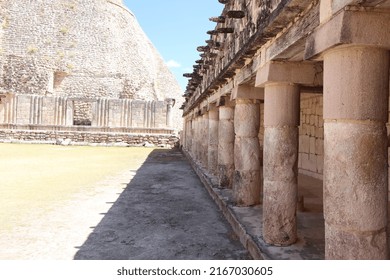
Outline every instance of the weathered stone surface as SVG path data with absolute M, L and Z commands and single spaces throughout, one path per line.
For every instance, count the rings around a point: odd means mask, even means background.
M 233 194 L 235 202 L 237 206 L 248 206 L 255 205 L 260 203 L 261 188 L 260 179 L 260 170 L 250 171 L 241 171 L 237 170 L 234 172 L 233 189 Z
M 256 101 L 249 100 L 243 99 L 237 99 L 236 104 L 234 116 L 234 127 L 236 135 L 242 137 L 253 137 L 258 136 L 259 129 L 260 115 L 260 110 L 259 106 Z
M 234 145 L 234 159 L 235 169 L 239 171 L 255 171 L 260 169 L 260 155 L 259 150 L 260 152 L 259 142 L 257 137 L 236 137 Z
M 298 129 L 295 127 L 266 127 L 265 131 L 264 150 L 264 171 L 263 204 L 263 232 L 264 240 L 270 244 L 282 246 L 291 244 L 295 242 L 297 238 L 296 223 L 297 187 L 297 181 L 298 171 L 297 167 L 298 161 Z
M 263 236 L 265 241 L 271 244 L 280 246 L 292 244 L 297 240 L 296 221 L 297 193 L 298 159 L 299 124 L 300 110 L 300 94 L 299 85 L 283 83 L 278 84 L 272 83 L 266 85 L 265 92 L 265 107 L 264 124 L 265 128 L 264 137 L 264 167 L 263 222 Z
M 63 0 L 53 1 L 47 0 L 26 2 L 21 0 L 7 1 L 0 3 L 0 18 L 3 23 L 0 29 L 0 42 L 1 46 L 0 61 L 1 70 L 0 92 L 10 92 L 18 94 L 31 94 L 43 96 L 47 95 L 96 98 L 101 97 L 148 100 L 163 100 L 174 97 L 179 105 L 183 101 L 181 89 L 162 59 L 139 25 L 135 17 L 123 4 L 120 0 L 111 1 L 101 0 Z M 177 130 L 182 127 L 181 113 L 177 105 L 173 109 L 173 124 Z M 82 120 L 84 104 L 76 107 L 77 114 Z
M 322 179 L 323 175 L 323 160 L 324 146 L 323 141 L 324 137 L 323 126 L 322 106 L 323 102 L 323 96 L 320 94 L 304 93 L 301 94 L 300 111 L 301 116 L 300 118 L 299 141 L 299 166 L 300 171 L 311 176 Z M 314 123 L 311 126 L 310 123 Z M 312 158 L 315 157 L 315 160 Z
M 264 175 L 267 181 L 288 181 L 297 176 L 297 165 L 296 167 L 298 156 L 297 152 L 298 142 L 298 133 L 297 128 L 290 127 L 276 128 L 268 127 L 265 131 L 265 145 L 266 149 L 264 151 Z
M 207 112 L 202 116 L 201 129 L 201 139 L 199 139 L 199 140 L 201 144 L 201 162 L 204 168 L 205 167 L 207 170 L 208 166 L 208 159 L 209 139 L 209 113 Z
M 234 154 L 234 158 L 235 170 L 233 184 L 233 195 L 237 204 L 237 205 L 244 206 L 254 205 L 260 203 L 261 186 L 260 175 L 260 147 L 258 138 L 260 117 L 259 106 L 256 102 L 249 100 L 242 100 L 238 99 L 236 104 L 234 116 L 234 129 L 235 133 Z
M 325 253 L 325 258 L 328 259 L 341 260 L 345 259 L 352 260 L 356 259 L 365 260 L 371 260 L 386 259 L 388 258 L 387 247 L 387 239 L 385 230 L 370 232 L 356 232 L 334 226 L 326 223 L 325 226 L 325 236 L 326 240 Z M 338 250 L 333 249 L 338 247 Z
M 226 106 L 220 106 L 219 109 L 218 141 L 218 169 L 219 183 L 221 187 L 232 188 L 234 172 L 234 141 L 235 137 L 234 130 L 234 108 Z
M 265 126 L 282 126 L 289 125 L 298 126 L 300 114 L 299 110 L 300 102 L 300 94 L 299 85 L 285 83 L 279 84 L 274 83 L 266 86 L 265 95 L 265 109 L 264 118 Z
M 373 241 L 367 246 L 387 246 L 380 229 L 373 227 L 377 222 L 376 211 L 381 220 L 388 207 L 382 207 L 389 194 L 381 184 L 374 184 L 376 180 L 383 181 L 388 168 L 382 149 L 382 140 L 372 142 L 379 147 L 372 154 L 366 153 L 364 146 L 356 143 L 362 137 L 371 141 L 368 135 L 343 139 L 340 135 L 349 133 L 341 127 L 336 131 L 340 136 L 334 144 L 340 147 L 326 147 L 327 135 L 323 130 L 324 123 L 347 123 L 365 126 L 379 126 L 381 131 L 388 120 L 389 70 L 389 38 L 388 30 L 390 14 L 388 9 L 390 1 L 357 1 L 353 0 L 317 1 L 248 1 L 241 7 L 246 13 L 246 17 L 233 23 L 234 33 L 223 38 L 224 47 L 213 60 L 205 55 L 194 72 L 199 74 L 199 79 L 195 84 L 191 81 L 186 93 L 189 97 L 184 105 L 184 116 L 192 114 L 197 105 L 215 101 L 219 103 L 224 95 L 228 95 L 240 105 L 240 98 L 254 98 L 250 91 L 239 92 L 240 88 L 249 89 L 254 84 L 265 88 L 265 109 L 264 128 L 296 128 L 301 120 L 299 131 L 301 147 L 299 162 L 301 172 L 320 179 L 325 168 L 325 175 L 334 171 L 334 178 L 338 189 L 348 189 L 340 200 L 337 189 L 330 199 L 329 216 L 339 224 L 329 224 L 327 237 L 327 258 L 347 259 L 352 258 L 388 258 L 388 253 L 384 255 L 373 253 L 373 248 L 364 249 L 367 240 Z M 276 238 L 269 242 L 285 246 L 284 240 L 296 240 L 290 236 L 296 226 L 294 221 L 295 203 L 280 205 L 269 202 L 269 210 L 263 204 L 263 210 L 278 221 L 264 220 L 270 223 L 265 231 L 265 236 L 271 230 Z M 291 155 L 282 156 L 274 171 L 266 170 L 266 175 L 278 181 L 277 174 L 284 178 L 294 173 L 295 165 L 284 168 L 286 163 L 291 164 Z M 283 150 L 284 138 L 268 147 L 262 140 L 264 133 L 260 130 L 258 136 L 266 154 L 269 148 Z M 251 122 L 236 129 L 236 137 L 251 137 Z M 341 224 L 346 222 L 360 226 L 369 216 L 373 220 L 366 224 L 374 230 L 363 230 L 349 228 Z M 358 210 L 359 205 L 371 200 L 372 192 L 381 193 L 382 199 L 377 205 L 364 205 Z M 288 180 L 284 182 L 269 180 L 274 189 L 294 189 Z M 224 12 L 237 7 L 239 1 L 227 1 Z M 374 181 L 375 171 L 365 179 L 369 168 L 378 168 L 379 176 Z M 294 201 L 295 191 L 287 191 L 285 201 Z M 252 117 L 246 116 L 236 121 L 235 126 L 245 121 L 251 121 Z M 333 158 L 324 166 L 324 158 L 330 150 Z M 330 169 L 326 167 L 338 161 L 344 163 Z M 382 158 L 380 163 L 372 163 L 378 156 L 377 151 Z M 280 198 L 280 193 L 267 194 L 272 198 Z M 281 228 L 286 236 L 279 236 Z M 224 24 L 219 22 L 216 31 Z M 373 150 L 372 143 L 368 143 L 369 149 Z M 304 105 L 299 111 L 299 102 Z M 366 212 L 359 218 L 360 211 Z M 364 155 L 367 160 L 358 159 Z M 260 74 L 262 68 L 268 70 Z M 305 95 L 300 99 L 299 92 Z M 219 42 L 222 38 L 213 38 Z M 305 196 L 305 201 L 312 199 Z M 294 64 L 299 67 L 288 67 Z M 264 166 L 268 166 L 265 158 Z M 270 68 L 273 63 L 276 68 Z M 356 153 L 361 148 L 361 154 Z
M 159 140 L 169 137 L 165 144 L 162 145 L 166 148 L 176 146 L 179 140 L 177 136 L 158 134 L 159 133 L 153 134 L 143 135 L 131 133 L 95 132 L 77 131 L 54 131 L 24 130 L 4 129 L 0 129 L 0 142 L 17 143 L 51 143 L 59 145 L 66 139 L 73 145 L 100 145 L 109 146 L 118 143 L 134 146 L 142 146 L 146 141 L 155 146 L 158 146 L 162 142 Z
M 324 215 L 326 223 L 326 258 L 337 258 L 344 259 L 351 258 L 351 251 L 358 259 L 388 259 L 388 246 L 386 242 L 388 206 L 387 198 L 388 188 L 388 156 L 387 151 L 388 143 L 385 123 L 387 119 L 389 86 L 389 54 L 386 50 L 367 47 L 351 47 L 333 50 L 324 54 L 324 78 L 325 82 L 324 91 L 324 134 L 325 138 L 324 163 Z
M 263 198 L 264 196 L 263 203 L 264 204 L 263 211 L 263 238 L 267 243 L 278 246 L 284 246 L 292 244 L 296 242 L 297 238 L 296 218 L 297 198 L 296 186 L 297 182 L 275 181 L 264 181 Z
M 387 141 L 385 127 L 381 125 L 372 125 L 351 123 L 333 122 L 325 122 L 325 155 L 324 194 L 324 213 L 327 223 L 336 226 L 351 230 L 364 231 L 376 231 L 384 228 L 387 223 L 387 166 Z
M 325 55 L 324 66 L 324 82 L 326 86 L 324 90 L 324 119 L 344 119 L 367 120 L 374 120 L 387 122 L 388 118 L 388 104 L 386 96 L 389 96 L 389 77 L 388 73 L 389 65 L 389 54 L 387 50 L 369 47 L 354 47 L 345 49 L 336 49 L 331 51 Z M 349 70 L 348 75 L 344 75 L 347 68 Z M 377 102 L 383 98 L 383 102 Z M 343 78 L 340 79 L 341 74 Z
M 218 112 L 218 108 L 209 111 L 209 121 L 208 142 L 209 140 L 208 147 L 208 168 L 210 173 L 214 175 L 217 175 L 218 171 L 218 136 L 219 124 L 218 117 L 219 113 Z

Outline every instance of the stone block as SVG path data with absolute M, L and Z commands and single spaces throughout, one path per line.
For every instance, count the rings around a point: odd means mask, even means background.
M 236 137 L 234 147 L 234 162 L 236 170 L 243 171 L 254 171 L 260 169 L 260 155 L 259 153 L 260 149 L 259 142 L 257 137 L 247 138 L 249 137 Z
M 310 170 L 310 166 L 309 155 L 305 153 L 302 153 L 300 154 L 301 158 L 301 168 L 305 170 Z
M 324 160 L 324 156 L 322 155 L 317 155 L 317 172 L 321 174 L 323 174 Z
M 301 168 L 302 166 L 302 154 L 304 153 L 299 153 L 298 158 L 298 168 Z
M 359 232 L 351 232 L 348 228 L 344 229 L 330 224 L 326 224 L 325 231 L 327 245 L 325 251 L 325 258 L 328 259 L 339 260 L 346 259 L 350 260 L 357 259 L 372 260 L 387 259 L 387 239 L 385 230 L 380 231 L 368 232 L 360 235 Z
M 316 131 L 315 137 L 319 139 L 323 139 L 324 137 L 324 131 L 323 127 L 318 127 L 317 126 Z
M 310 151 L 310 137 L 306 135 L 303 135 L 299 137 L 299 151 L 303 153 L 307 153 L 307 155 Z
M 321 139 L 316 139 L 315 144 L 315 154 L 319 155 L 323 155 L 324 151 L 324 141 Z
M 315 125 L 315 115 L 310 115 L 310 125 Z
M 316 138 L 314 137 L 310 137 L 309 142 L 309 153 L 311 154 L 315 154 L 316 152 Z
M 317 172 L 317 156 L 314 154 L 310 154 L 309 157 L 309 169 L 307 169 L 313 172 Z
M 323 112 L 323 109 L 321 104 L 320 106 L 319 102 L 316 106 L 316 115 L 321 116 L 322 116 Z
M 302 127 L 302 135 L 306 135 L 307 134 L 307 130 L 308 130 L 307 128 L 307 124 L 303 124 Z
M 310 127 L 310 136 L 315 137 L 315 128 L 317 128 L 313 125 L 311 126 Z
M 324 126 L 324 120 L 322 116 L 319 120 L 319 125 L 317 126 L 322 127 Z

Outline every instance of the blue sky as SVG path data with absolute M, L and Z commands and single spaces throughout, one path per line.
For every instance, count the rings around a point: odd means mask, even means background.
M 181 76 L 183 73 L 192 72 L 192 67 L 199 58 L 199 53 L 196 49 L 197 46 L 206 45 L 205 40 L 210 39 L 206 32 L 215 28 L 215 23 L 208 21 L 209 17 L 215 16 L 219 16 L 224 6 L 216 0 L 197 0 L 193 1 L 189 0 L 124 0 L 125 5 L 133 12 L 144 31 L 170 67 L 170 69 L 175 76 L 183 90 L 185 89 L 188 79 Z

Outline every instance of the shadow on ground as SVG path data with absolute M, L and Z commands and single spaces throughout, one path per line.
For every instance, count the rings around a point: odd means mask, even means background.
M 124 190 L 107 213 L 102 213 L 104 217 L 77 252 L 74 259 L 103 260 L 148 259 L 152 260 L 177 259 L 250 259 L 249 255 L 237 239 L 230 226 L 224 219 L 217 207 L 211 199 L 180 150 L 154 150 L 150 155 Z

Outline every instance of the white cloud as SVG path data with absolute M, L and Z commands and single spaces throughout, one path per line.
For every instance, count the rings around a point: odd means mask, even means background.
M 170 68 L 180 68 L 181 66 L 182 65 L 174 60 L 170 60 L 166 62 L 166 65 Z

